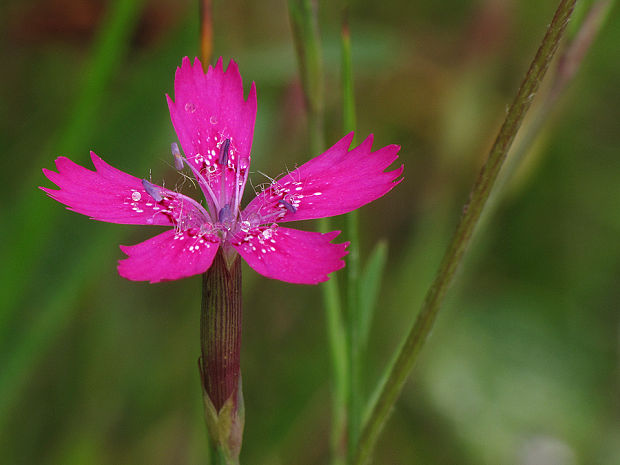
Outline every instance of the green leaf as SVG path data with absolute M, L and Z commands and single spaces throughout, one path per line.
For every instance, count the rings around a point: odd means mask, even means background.
M 359 295 L 358 301 L 359 305 L 359 312 L 360 346 L 363 350 L 367 345 L 370 329 L 377 303 L 382 278 L 387 260 L 388 246 L 386 241 L 382 240 L 374 248 L 364 269 L 360 278 Z

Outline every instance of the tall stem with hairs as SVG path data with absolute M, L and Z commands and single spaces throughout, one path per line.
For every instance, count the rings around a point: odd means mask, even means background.
M 399 350 L 370 407 L 364 427 L 362 431 L 353 463 L 357 465 L 362 465 L 369 461 L 378 437 L 431 330 L 448 289 L 470 243 L 475 229 L 510 148 L 555 53 L 575 6 L 576 0 L 562 0 L 559 5 L 517 94 L 508 111 L 486 161 L 472 189 L 469 202 L 465 207 L 460 221 L 450 243 L 434 280 L 427 293 L 420 312 L 404 343 Z

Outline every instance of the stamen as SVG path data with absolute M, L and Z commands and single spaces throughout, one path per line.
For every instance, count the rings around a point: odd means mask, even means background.
M 240 170 L 245 172 L 248 169 L 249 165 L 249 157 L 245 156 L 241 156 L 239 159 L 238 166 Z
M 227 167 L 229 155 L 230 139 L 226 139 L 220 146 L 220 151 L 219 162 L 221 170 L 220 181 L 220 202 L 223 203 L 228 202 L 227 189 L 226 179 L 227 173 Z
M 226 203 L 219 212 L 218 215 L 218 219 L 221 224 L 230 220 L 231 212 L 231 207 L 229 203 Z
M 281 211 L 277 211 L 263 216 L 260 218 L 260 222 L 263 223 L 272 218 L 274 218 L 282 215 L 283 212 Z
M 222 167 L 226 165 L 227 165 L 229 156 L 230 140 L 231 139 L 227 139 L 220 145 L 219 163 Z
M 208 202 L 210 197 L 216 212 L 219 208 L 219 204 L 215 195 L 209 184 L 205 179 L 197 168 L 185 158 L 185 161 L 199 181 L 199 184 Z
M 235 176 L 235 197 L 234 201 L 235 209 L 239 210 L 240 203 L 241 199 L 242 191 L 245 186 L 249 172 L 249 158 L 241 155 L 238 159 Z M 243 175 L 243 180 L 240 179 L 240 174 Z
M 289 212 L 294 213 L 297 211 L 297 208 L 290 203 L 284 200 L 279 200 L 278 203 L 284 206 Z
M 211 223 L 211 218 L 208 212 L 201 204 L 190 197 L 183 196 L 174 192 L 170 194 L 172 198 L 180 202 L 180 217 L 187 216 L 183 213 L 184 201 L 194 206 L 199 213 L 202 217 L 202 223 Z
M 175 167 L 179 171 L 183 169 L 183 159 L 180 152 L 178 145 L 175 141 L 171 145 L 171 150 L 174 157 L 174 161 Z
M 160 192 L 159 188 L 145 179 L 143 179 L 142 182 L 143 187 L 148 194 L 157 202 L 161 202 L 163 199 Z

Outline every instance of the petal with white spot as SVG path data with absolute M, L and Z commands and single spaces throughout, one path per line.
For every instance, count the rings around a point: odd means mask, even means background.
M 228 166 L 225 178 L 227 192 L 233 195 L 237 180 L 235 175 L 239 162 L 245 171 L 249 166 L 251 149 L 257 108 L 256 89 L 253 82 L 250 88 L 248 96 L 245 100 L 242 80 L 237 64 L 231 60 L 225 72 L 221 57 L 215 66 L 209 66 L 206 73 L 197 57 L 192 64 L 189 58 L 185 56 L 181 66 L 176 71 L 174 87 L 174 101 L 167 97 L 172 122 L 187 158 L 209 184 L 215 192 L 219 192 L 222 166 Z M 221 148 L 228 144 L 226 164 L 220 163 Z
M 148 183 L 161 194 L 161 201 L 157 201 L 146 191 L 142 180 L 112 167 L 91 151 L 91 158 L 95 167 L 95 171 L 84 168 L 65 157 L 59 157 L 56 161 L 57 172 L 43 168 L 44 175 L 61 189 L 40 188 L 52 198 L 64 204 L 71 210 L 100 221 L 123 224 L 166 225 L 182 224 L 185 228 L 205 222 L 206 212 L 190 198 L 159 186 Z
M 281 227 L 277 228 L 261 227 L 254 228 L 244 235 L 239 235 L 232 245 L 254 270 L 267 277 L 293 283 L 314 284 L 328 280 L 328 274 L 340 269 L 346 265 L 343 259 L 348 243 L 336 244 L 330 242 L 340 233 L 337 231 L 326 233 L 310 232 Z
M 402 179 L 398 179 L 404 170 L 402 166 L 391 171 L 385 171 L 398 157 L 399 145 L 389 145 L 373 152 L 372 147 L 373 135 L 369 136 L 359 146 L 349 150 L 353 136 L 352 132 L 326 151 L 274 182 L 249 203 L 243 213 L 245 218 L 253 214 L 271 221 L 284 222 L 334 216 L 349 212 L 366 204 L 384 195 L 397 185 Z
M 152 283 L 183 278 L 205 272 L 211 265 L 219 246 L 219 238 L 215 235 L 204 234 L 200 235 L 198 230 L 191 230 L 183 231 L 169 230 L 143 242 L 132 246 L 119 246 L 128 257 L 118 262 L 118 273 L 125 278 L 136 281 L 148 281 Z

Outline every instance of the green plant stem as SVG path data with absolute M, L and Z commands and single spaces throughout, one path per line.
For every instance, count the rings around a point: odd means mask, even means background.
M 348 388 L 347 398 L 348 402 L 347 411 L 347 449 L 348 461 L 352 459 L 360 433 L 363 403 L 362 394 L 362 359 L 364 349 L 360 341 L 362 319 L 360 312 L 360 291 L 359 282 L 360 272 L 359 223 L 358 212 L 354 210 L 346 215 L 346 234 L 349 241 L 346 272 L 347 276 L 347 311 L 346 324 L 348 347 Z M 341 32 L 341 49 L 342 59 L 341 64 L 342 82 L 343 126 L 345 134 L 356 130 L 356 119 L 352 65 L 350 32 L 348 24 L 347 9 L 343 14 L 343 20 Z
M 509 157 L 501 171 L 477 227 L 479 231 L 485 228 L 490 218 L 506 193 L 508 185 L 541 135 L 553 120 L 553 114 L 557 110 L 559 101 L 566 95 L 569 86 L 573 81 L 581 66 L 582 62 L 599 32 L 602 28 L 613 5 L 614 0 L 597 0 L 590 5 L 581 19 L 576 21 L 577 10 L 573 16 L 572 21 L 573 36 L 569 38 L 570 30 L 566 32 L 566 45 L 555 61 L 556 67 L 551 84 L 547 86 L 545 92 L 541 97 L 541 101 L 532 111 L 520 131 L 519 135 L 512 148 Z
M 289 13 L 307 111 L 310 150 L 313 156 L 320 154 L 324 148 L 324 89 L 323 68 L 316 10 L 316 1 L 306 0 L 289 0 Z M 336 277 L 332 276 L 329 281 L 321 285 L 326 313 L 327 330 L 332 364 L 332 377 L 334 384 L 334 390 L 332 406 L 332 424 L 331 445 L 335 463 L 343 463 L 346 453 L 343 448 L 346 438 L 346 414 L 345 410 L 347 387 L 347 350 L 346 335 L 342 318 L 341 298 Z M 319 222 L 320 231 L 330 230 L 330 221 L 322 218 Z
M 429 334 L 431 330 L 448 288 L 452 282 L 469 244 L 476 225 L 518 130 L 528 110 L 553 57 L 575 6 L 576 0 L 562 0 L 559 5 L 519 90 L 507 114 L 502 126 L 470 194 L 470 201 L 465 207 L 461 220 L 454 234 L 434 280 L 428 291 L 420 312 L 379 391 L 376 402 L 372 405 L 363 429 L 353 464 L 362 465 L 369 461 L 378 437 Z
M 346 438 L 347 424 L 346 403 L 348 386 L 347 365 L 347 352 L 346 335 L 342 319 L 340 295 L 337 282 L 334 276 L 321 286 L 326 315 L 327 330 L 331 356 L 333 388 L 331 444 L 333 464 L 341 464 L 345 462 L 346 454 Z M 319 223 L 321 230 L 329 230 L 329 223 L 324 219 Z
M 615 2 L 614 0 L 595 0 L 585 14 L 583 20 L 578 24 L 578 28 L 576 32 L 569 42 L 563 53 L 559 58 L 556 77 L 550 92 L 548 100 L 550 101 L 551 106 L 555 104 L 567 87 L 572 81 L 580 67 L 583 60 L 606 20 Z
M 220 447 L 211 444 L 211 459 L 209 463 L 213 465 L 239 465 L 239 461 L 238 458 L 232 458 L 228 457 L 225 451 Z
M 316 2 L 309 0 L 289 0 L 289 10 L 301 79 L 307 109 L 310 143 L 310 148 L 314 155 L 319 154 L 314 152 L 322 151 L 324 147 L 323 117 L 324 109 L 324 89 L 323 64 L 316 11 Z
M 542 132 L 552 118 L 552 114 L 557 107 L 559 101 L 566 93 L 567 88 L 573 81 L 585 57 L 598 33 L 602 27 L 614 2 L 610 0 L 598 0 L 593 3 L 587 11 L 573 38 L 569 40 L 563 51 L 558 57 L 556 71 L 551 84 L 544 96 L 541 104 L 536 107 L 521 131 L 505 167 L 500 175 L 494 192 L 491 196 L 491 200 L 503 191 L 502 186 L 510 179 L 511 175 L 515 172 Z M 484 215 L 488 215 L 491 209 L 487 208 Z

